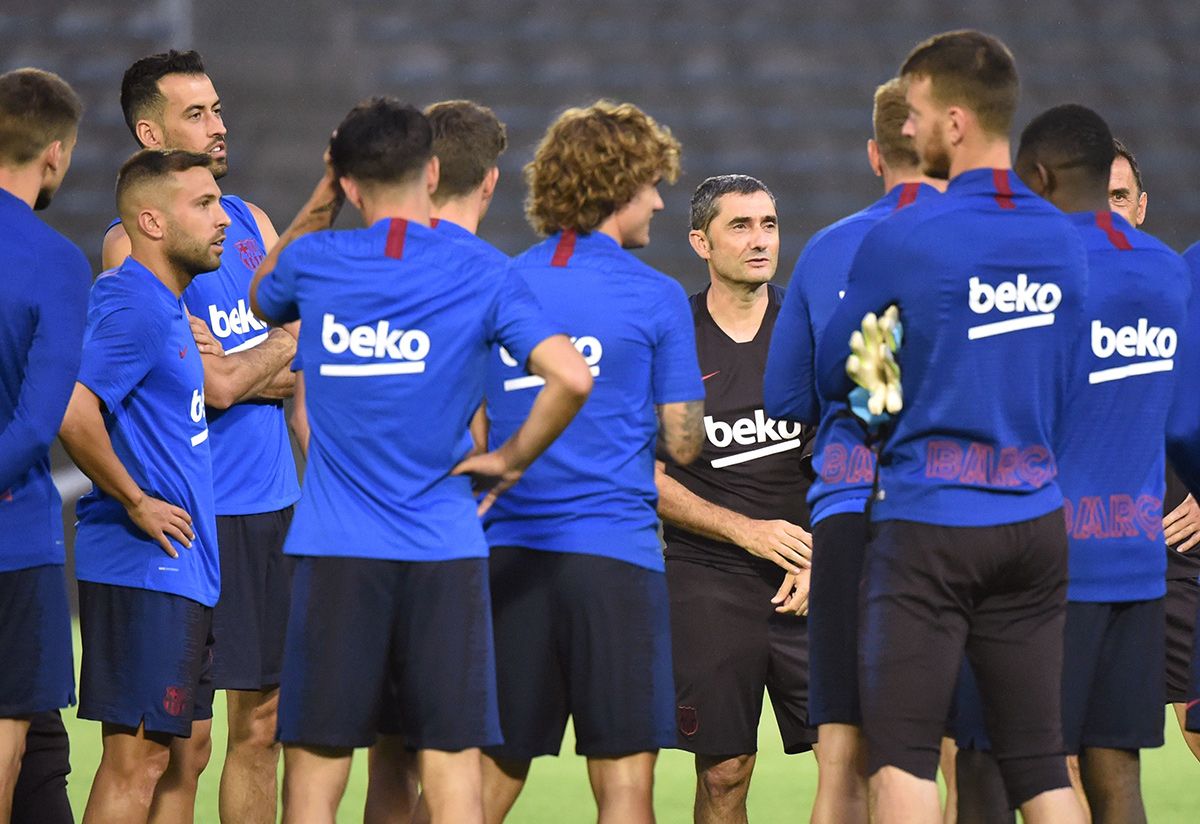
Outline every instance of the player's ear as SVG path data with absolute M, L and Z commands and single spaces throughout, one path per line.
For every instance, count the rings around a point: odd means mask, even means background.
M 493 166 L 485 175 L 481 187 L 481 195 L 482 199 L 485 204 L 490 202 L 497 186 L 500 173 L 497 165 Z
M 1148 201 L 1148 192 L 1142 192 L 1139 197 L 1138 202 L 1138 206 L 1136 212 L 1137 226 L 1140 226 L 1144 222 L 1145 218 Z
M 149 120 L 141 119 L 135 123 L 134 131 L 138 141 L 144 148 L 164 148 L 164 144 L 162 131 L 156 124 Z
M 428 192 L 431 196 L 437 189 L 440 173 L 440 163 L 438 157 L 434 154 L 427 163 L 426 168 L 426 180 Z
M 951 106 L 946 111 L 946 140 L 949 145 L 958 146 L 962 141 L 967 127 L 967 123 L 971 116 L 966 110 L 957 106 Z
M 691 246 L 695 252 L 701 259 L 708 260 L 712 257 L 707 235 L 702 231 L 694 229 L 689 232 L 688 238 Z
M 161 240 L 165 233 L 165 224 L 163 218 L 156 210 L 150 209 L 142 209 L 137 216 L 137 225 L 139 230 L 148 237 L 155 240 Z
M 342 176 L 338 178 L 338 182 L 347 201 L 353 206 L 360 211 L 362 210 L 362 199 L 359 187 L 355 180 L 346 176 Z
M 883 176 L 882 160 L 878 145 L 874 138 L 869 138 L 867 142 L 867 152 L 869 164 L 872 171 L 877 178 Z

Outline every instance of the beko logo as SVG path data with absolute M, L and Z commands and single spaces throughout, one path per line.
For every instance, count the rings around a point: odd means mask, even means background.
M 584 359 L 588 366 L 593 377 L 600 376 L 600 363 L 603 353 L 603 346 L 597 338 L 589 335 L 585 336 L 572 337 L 571 342 Z M 525 375 L 520 377 L 504 380 L 502 389 L 507 392 L 543 386 L 545 382 L 543 378 L 533 375 Z M 521 366 L 502 345 L 499 349 L 500 359 L 505 366 L 512 367 Z
M 800 437 L 802 430 L 801 424 L 787 421 L 780 421 L 767 417 L 762 409 L 757 409 L 752 417 L 741 418 L 730 422 L 719 421 L 708 415 L 703 420 L 706 436 L 709 442 L 718 448 L 725 448 L 735 444 L 746 446 L 757 444 L 768 444 L 759 448 L 721 457 L 711 461 L 712 468 L 721 468 L 754 460 L 774 454 L 800 448 L 802 444 Z
M 973 340 L 1034 328 L 1053 325 L 1055 319 L 1054 311 L 1061 302 L 1062 294 L 1060 287 L 1053 283 L 1042 284 L 1029 279 L 1024 273 L 1018 275 L 1016 281 L 1005 281 L 993 286 L 973 276 L 969 282 L 968 304 L 973 313 L 983 315 L 994 311 L 1005 314 L 1026 313 L 1019 317 L 968 327 L 968 339 Z
M 206 425 L 204 395 L 202 389 L 194 389 L 189 409 L 190 417 L 194 423 L 198 423 L 205 422 L 205 428 L 201 431 L 190 438 L 191 443 L 193 447 L 197 446 L 207 440 L 209 432 Z
M 1173 357 L 1177 348 L 1177 333 L 1173 328 L 1151 326 L 1147 318 L 1139 318 L 1135 326 L 1126 326 L 1115 330 L 1107 327 L 1098 319 L 1091 321 L 1091 346 L 1093 354 L 1098 358 L 1105 359 L 1115 356 L 1131 358 L 1135 357 L 1152 359 L 1117 367 L 1089 372 L 1089 384 L 1102 383 L 1134 376 L 1173 370 Z
M 420 329 L 405 330 L 392 328 L 387 320 L 350 328 L 338 322 L 333 314 L 325 313 L 323 317 L 321 339 L 323 349 L 332 354 L 341 354 L 348 351 L 357 357 L 375 359 L 370 363 L 344 364 L 321 364 L 320 375 L 335 377 L 355 377 L 423 373 L 425 369 L 425 359 L 429 353 L 431 345 L 428 335 Z

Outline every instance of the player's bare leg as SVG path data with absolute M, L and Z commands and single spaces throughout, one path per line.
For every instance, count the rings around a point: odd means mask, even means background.
M 1041 793 L 1019 807 L 1025 824 L 1085 824 L 1086 818 L 1073 790 L 1069 786 Z
M 1123 750 L 1104 748 L 1086 748 L 1080 760 L 1082 780 L 1090 806 L 1093 821 L 1097 824 L 1144 824 L 1146 818 L 1140 783 L 1140 759 L 1138 750 Z
M 11 816 L 13 796 L 20 770 L 25 744 L 30 722 L 28 718 L 0 718 L 0 821 L 7 822 Z
M 723 757 L 697 755 L 695 759 L 697 778 L 694 814 L 695 824 L 745 824 L 747 817 L 746 803 L 751 779 L 756 760 L 752 753 Z
M 309 748 L 298 746 L 284 746 L 283 824 L 335 824 L 337 809 L 344 794 L 350 771 L 352 750 L 347 748 Z
M 1090 806 L 1088 800 L 1088 795 L 1085 789 L 1081 772 L 1079 756 L 1075 755 L 1066 755 L 1067 766 L 1072 788 L 1083 810 L 1086 821 L 1091 821 Z
M 819 726 L 818 787 L 811 820 L 815 824 L 866 824 L 868 817 L 868 789 L 866 775 L 866 751 L 860 728 L 854 725 L 829 723 Z
M 405 748 L 405 738 L 401 735 L 380 735 L 368 753 L 368 787 L 364 813 L 364 824 L 413 824 L 428 820 L 428 810 L 417 811 L 420 798 L 416 756 Z
M 228 744 L 220 781 L 219 806 L 221 820 L 225 822 L 244 822 L 248 824 L 273 824 L 276 819 L 278 799 L 277 774 L 280 746 L 275 739 L 279 691 L 277 686 L 263 690 L 227 690 Z
M 84 824 L 102 824 L 115 821 L 131 824 L 148 821 L 156 786 L 168 767 L 170 759 L 170 742 L 173 737 L 154 733 L 147 734 L 142 726 L 135 730 L 107 723 L 102 725 L 103 754 L 93 781 L 83 818 Z
M 522 761 L 503 759 L 497 759 L 485 754 L 482 759 L 483 791 L 486 824 L 501 824 L 515 803 L 527 779 L 531 761 Z
M 193 722 L 190 738 L 174 737 L 170 745 L 170 756 L 167 768 L 157 783 L 150 811 L 149 821 L 153 824 L 188 824 L 194 820 L 194 810 L 199 777 L 207 765 L 211 755 L 211 719 Z
M 416 753 L 424 802 L 428 808 L 432 824 L 483 824 L 484 818 L 481 764 L 481 754 L 478 747 L 455 752 L 422 749 Z
M 869 781 L 871 820 L 880 824 L 940 824 L 941 818 L 940 802 L 936 780 L 922 779 L 895 766 L 884 766 L 871 776 Z
M 943 737 L 941 743 L 941 751 L 939 766 L 945 784 L 946 794 L 942 819 L 943 824 L 956 824 L 957 820 L 958 799 L 956 766 L 957 746 L 955 740 L 949 737 Z
M 653 778 L 657 752 L 645 752 L 614 758 L 589 758 L 587 762 L 589 779 L 598 805 L 598 824 L 650 824 L 654 821 L 653 802 Z
M 1181 702 L 1171 704 L 1176 715 L 1183 738 L 1189 749 L 1199 762 L 1200 760 L 1200 733 L 1191 732 L 1186 729 L 1186 704 Z

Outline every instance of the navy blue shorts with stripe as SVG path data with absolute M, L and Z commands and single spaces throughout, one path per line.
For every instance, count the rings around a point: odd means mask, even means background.
M 193 722 L 212 718 L 213 687 L 211 673 L 213 641 L 211 608 L 183 596 L 137 588 L 79 581 L 80 623 L 83 647 L 78 717 L 135 729 L 144 723 L 145 730 L 185 738 L 190 736 Z
M 591 757 L 615 757 L 673 746 L 677 741 L 668 594 L 665 574 L 606 557 L 508 547 L 493 547 L 490 561 L 497 658 L 497 676 L 505 745 L 487 750 L 496 757 L 521 760 L 559 752 L 568 716 L 573 717 L 577 753 Z
M 355 748 L 373 745 L 378 732 L 401 733 L 410 748 L 455 751 L 501 743 L 486 558 L 423 562 L 408 562 L 358 558 L 301 556 L 296 559 L 280 693 L 277 738 L 285 744 L 314 747 Z
M 258 514 L 216 517 L 221 575 L 221 595 L 213 614 L 214 637 L 213 682 L 217 689 L 256 690 L 277 686 L 280 682 L 284 645 L 289 609 L 293 559 L 283 554 L 283 545 L 292 517 L 292 506 L 278 511 Z
M 71 624 L 63 565 L 48 565 L 0 573 L 0 659 L 7 664 L 0 668 L 0 718 L 13 718 L 66 707 L 75 701 Z

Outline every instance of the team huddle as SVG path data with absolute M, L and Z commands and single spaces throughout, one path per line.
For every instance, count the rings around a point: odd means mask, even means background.
M 1009 148 L 1019 86 L 1012 54 L 994 37 L 960 30 L 921 42 L 875 95 L 868 161 L 885 195 L 809 240 L 786 290 L 774 285 L 780 245 L 775 197 L 763 182 L 741 173 L 707 177 L 692 195 L 688 239 L 710 280 L 695 296 L 635 257 L 680 170 L 680 142 L 634 104 L 602 101 L 558 115 L 525 168 L 527 218 L 542 240 L 512 259 L 476 235 L 497 190 L 506 129 L 489 108 L 457 99 L 418 109 L 387 96 L 359 102 L 333 130 L 313 193 L 281 235 L 261 208 L 218 187 L 230 164 L 220 99 L 196 51 L 141 58 L 125 72 L 119 102 L 139 150 L 120 166 L 97 279 L 80 250 L 37 218 L 66 177 L 83 109 L 61 77 L 31 68 L 0 75 L 0 588 L 0 648 L 12 664 L 0 677 L 0 821 L 71 822 L 62 709 L 76 702 L 60 501 L 49 471 L 54 436 L 94 486 L 76 505 L 75 564 L 82 641 L 78 717 L 101 722 L 103 753 L 83 815 L 86 822 L 193 821 L 197 783 L 210 758 L 214 691 L 226 690 L 230 736 L 219 785 L 221 821 L 268 822 L 291 822 L 334 822 L 356 748 L 370 748 L 365 822 L 502 822 L 518 799 L 534 757 L 558 753 L 570 718 L 602 822 L 651 822 L 656 752 L 675 747 L 695 754 L 697 822 L 744 822 L 765 692 L 787 753 L 816 753 L 815 822 L 1030 822 L 1144 822 L 1138 750 L 1163 744 L 1163 704 L 1173 704 L 1191 750 L 1200 758 L 1200 660 L 1192 638 L 1200 601 L 1200 506 L 1200 314 L 1194 306 L 1200 244 L 1182 257 L 1139 229 L 1148 205 L 1137 161 L 1094 110 L 1068 103 L 1037 115 Z M 330 228 L 348 204 L 365 229 Z M 943 809 L 935 776 L 941 764 L 952 790 Z M 302 485 L 293 459 L 292 433 L 306 458 Z

